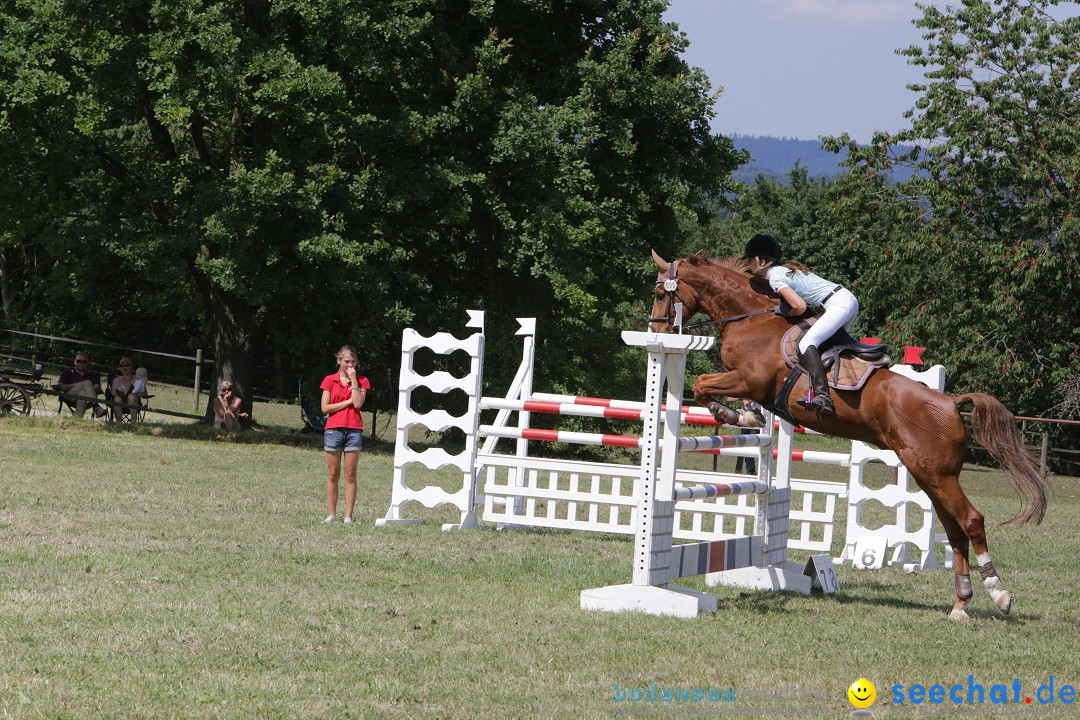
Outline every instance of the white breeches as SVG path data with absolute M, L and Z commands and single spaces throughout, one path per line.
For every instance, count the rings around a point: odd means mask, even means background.
M 829 339 L 839 328 L 849 329 L 858 313 L 859 307 L 857 298 L 847 288 L 842 288 L 833 294 L 828 300 L 824 308 L 824 312 L 805 334 L 798 344 L 800 353 L 810 346 L 819 346 Z

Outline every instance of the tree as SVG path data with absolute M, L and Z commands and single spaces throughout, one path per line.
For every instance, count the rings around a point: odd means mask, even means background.
M 830 147 L 847 146 L 853 174 L 845 186 L 851 198 L 846 223 L 864 238 L 865 255 L 880 260 L 867 266 L 866 284 L 886 288 L 875 301 L 882 307 L 893 306 L 886 316 L 899 340 L 933 338 L 932 355 L 949 366 L 955 390 L 976 389 L 998 393 L 1019 413 L 1038 414 L 1056 404 L 1055 389 L 1080 360 L 1080 330 L 1075 321 L 1075 303 L 1080 294 L 1080 196 L 1077 191 L 1080 150 L 1080 18 L 1053 19 L 1054 0 L 966 0 L 958 9 L 920 5 L 926 46 L 904 49 L 912 64 L 925 68 L 926 83 L 910 87 L 921 95 L 908 115 L 912 126 L 894 135 L 877 134 L 871 146 L 858 148 L 847 136 L 825 140 Z M 913 165 L 919 175 L 892 188 L 883 186 L 879 175 L 898 165 Z M 913 145 L 910 151 L 896 152 L 896 146 Z
M 2 5 L 1 87 L 26 91 L 5 93 L 4 106 L 27 109 L 0 129 L 0 143 L 29 144 L 41 152 L 3 160 L 27 177 L 41 172 L 64 199 L 61 206 L 34 209 L 34 217 L 56 224 L 48 246 L 63 265 L 65 248 L 86 244 L 152 288 L 159 303 L 144 310 L 158 316 L 201 312 L 213 342 L 217 376 L 231 378 L 249 400 L 257 358 L 273 346 L 296 358 L 326 355 L 344 337 L 389 362 L 404 323 L 426 330 L 460 327 L 464 308 L 479 307 L 507 315 L 544 315 L 561 341 L 540 359 L 559 381 L 571 385 L 609 374 L 618 354 L 598 350 L 598 328 L 615 329 L 630 303 L 645 304 L 649 246 L 667 250 L 676 239 L 676 217 L 692 216 L 722 194 L 739 157 L 727 140 L 709 133 L 711 90 L 705 77 L 678 58 L 687 40 L 660 19 L 667 2 L 649 0 L 470 3 L 462 1 L 253 0 L 224 5 L 194 0 L 142 0 L 123 6 L 96 3 L 34 4 L 8 0 Z M 6 208 L 0 222 L 5 258 L 47 235 L 19 221 L 29 211 Z M 28 90 L 22 76 L 32 71 L 46 78 Z M 63 159 L 54 166 L 37 162 L 44 155 Z

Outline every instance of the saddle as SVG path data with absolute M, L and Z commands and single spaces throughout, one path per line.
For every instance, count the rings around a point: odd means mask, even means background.
M 840 390 L 858 390 L 863 386 L 870 375 L 879 367 L 888 367 L 891 363 L 887 345 L 870 345 L 856 340 L 842 327 L 827 341 L 818 347 L 822 362 L 826 370 L 830 387 Z M 794 368 L 800 361 L 797 348 L 799 341 L 816 321 L 816 316 L 803 321 L 793 326 L 784 336 L 782 342 L 782 352 L 789 368 Z
M 861 389 L 872 373 L 880 367 L 888 367 L 891 363 L 887 345 L 871 345 L 857 341 L 843 327 L 818 348 L 830 387 L 840 390 L 855 391 Z M 793 424 L 798 424 L 787 410 L 788 398 L 803 369 L 799 363 L 798 342 L 818 318 L 814 317 L 800 322 L 787 331 L 781 341 L 781 352 L 790 371 L 779 393 L 768 408 Z

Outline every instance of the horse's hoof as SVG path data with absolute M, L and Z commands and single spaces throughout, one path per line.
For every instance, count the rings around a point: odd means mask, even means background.
M 965 610 L 954 608 L 948 616 L 948 620 L 955 622 L 965 622 L 971 619 Z
M 740 427 L 753 428 L 760 428 L 764 427 L 764 419 L 759 412 L 747 410 L 740 413 L 740 422 L 738 423 Z
M 735 410 L 717 402 L 710 402 L 706 407 L 716 421 L 725 425 L 736 425 L 740 419 L 740 415 Z
M 1012 597 L 1011 593 L 1005 592 L 995 601 L 998 608 L 1003 614 L 1008 615 L 1011 609 Z

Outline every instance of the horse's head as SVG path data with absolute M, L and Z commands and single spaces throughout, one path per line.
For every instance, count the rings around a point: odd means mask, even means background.
M 701 308 L 697 293 L 687 282 L 680 283 L 677 275 L 681 260 L 665 261 L 653 249 L 652 257 L 659 269 L 654 292 L 654 300 L 650 316 L 649 328 L 654 332 L 672 332 L 675 327 L 675 303 L 683 304 L 683 321 L 688 319 Z
M 775 305 L 775 296 L 766 282 L 750 277 L 745 261 L 738 258 L 712 259 L 699 252 L 682 259 L 666 262 L 653 250 L 652 257 L 659 269 L 655 289 L 649 327 L 653 332 L 671 332 L 674 328 L 676 303 L 682 303 L 684 322 L 697 312 L 708 314 L 715 321 L 723 323 L 749 312 L 756 314 Z

